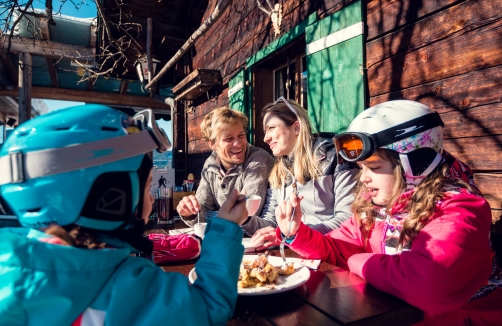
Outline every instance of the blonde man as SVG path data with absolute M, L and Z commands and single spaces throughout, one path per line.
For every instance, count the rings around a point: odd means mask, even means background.
M 195 196 L 188 196 L 183 198 L 176 208 L 183 221 L 190 226 L 197 222 L 197 213 L 200 212 L 201 221 L 205 221 L 211 212 L 217 211 L 225 201 L 233 188 L 237 189 L 241 193 L 245 192 L 246 195 L 259 195 L 262 199 L 257 214 L 261 213 L 267 194 L 268 178 L 274 162 L 272 157 L 264 150 L 247 143 L 246 139 L 248 119 L 244 114 L 226 107 L 220 107 L 207 114 L 200 126 L 203 137 L 208 143 L 213 151 L 205 163 L 201 175 L 201 180 Z

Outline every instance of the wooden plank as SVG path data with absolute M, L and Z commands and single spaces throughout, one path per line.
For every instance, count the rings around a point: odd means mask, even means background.
M 210 63 L 215 67 L 218 67 L 239 51 L 239 49 L 246 45 L 260 34 L 268 32 L 273 33 L 268 17 L 262 11 L 254 7 L 247 15 L 243 16 L 238 20 L 239 16 L 235 15 L 232 19 L 232 23 L 236 23 L 234 29 L 228 29 L 227 33 L 220 37 L 214 36 L 205 43 L 200 43 L 200 48 L 204 50 L 194 58 L 194 66 L 205 67 Z M 292 1 L 284 4 L 283 15 L 281 30 L 283 31 L 281 37 L 302 21 L 307 18 L 309 13 L 313 12 L 298 1 Z M 269 41 L 265 43 L 261 43 L 259 48 L 252 53 L 244 57 L 244 60 L 264 47 L 272 41 Z M 275 40 L 276 36 L 271 36 L 270 40 Z M 214 44 L 214 47 L 207 46 L 207 44 Z
M 59 88 L 58 77 L 55 66 L 55 62 L 54 59 L 50 58 L 47 57 L 46 60 L 47 66 L 49 73 L 51 81 L 52 87 L 57 88 Z
M 50 32 L 48 24 L 48 19 L 43 17 L 40 17 L 39 20 L 40 36 L 42 40 L 50 40 Z
M 228 84 L 228 89 L 229 89 L 228 93 L 230 98 L 230 102 L 229 106 L 233 109 L 245 114 L 246 114 L 245 91 L 246 86 L 245 75 L 245 71 L 243 68 L 241 71 L 234 75 L 230 80 Z
M 477 187 L 485 197 L 485 198 L 489 203 L 492 209 L 502 209 L 502 174 L 486 173 L 474 173 L 474 182 Z
M 469 31 L 490 23 L 502 17 L 502 1 L 467 1 L 460 4 L 456 5 L 401 29 L 396 32 L 384 35 L 384 36 L 367 43 L 367 68 L 387 58 L 400 53 L 408 52 L 449 37 L 455 34 L 465 33 Z
M 109 93 L 90 91 L 73 90 L 58 88 L 58 89 L 43 87 L 32 87 L 32 98 L 61 100 L 81 102 L 92 103 L 98 103 L 106 105 L 119 105 L 141 107 L 161 108 L 165 109 L 169 107 L 165 104 L 152 98 L 129 95 L 124 95 Z M 0 90 L 0 96 L 8 96 L 15 97 L 19 96 L 17 87 L 13 90 Z
M 368 68 L 368 79 L 370 96 L 374 96 L 443 79 L 477 70 L 502 65 L 502 57 L 500 53 L 500 45 L 502 41 L 502 33 L 498 32 L 502 25 L 502 19 L 493 23 L 460 35 L 455 35 L 404 55 L 393 56 Z
M 334 132 L 339 133 L 345 131 L 350 123 L 358 114 L 364 110 L 365 103 L 364 96 L 364 79 L 359 68 L 364 64 L 363 53 L 364 40 L 361 35 L 307 56 L 308 86 L 308 113 L 314 132 Z M 360 22 L 362 18 L 362 4 L 358 1 L 326 18 L 306 27 L 306 44 L 312 43 L 334 33 Z
M 197 154 L 206 154 L 211 152 L 211 150 L 209 146 L 205 140 L 199 139 L 199 140 L 191 142 L 188 145 L 188 152 L 190 155 Z
M 333 319 L 339 321 L 340 325 L 365 325 L 364 321 L 368 322 L 368 325 L 403 325 L 415 323 L 423 319 L 423 311 L 410 305 L 404 301 L 378 290 L 357 275 L 348 271 L 331 265 L 332 267 L 325 271 L 311 271 L 310 279 L 306 283 L 306 289 L 295 290 L 294 293 L 314 307 L 316 307 Z M 367 320 L 371 317 L 371 323 Z M 345 298 L 352 298 L 349 301 Z
M 88 87 L 88 91 L 93 91 L 95 82 L 96 82 L 96 79 L 90 78 L 87 81 L 88 85 L 87 83 Z
M 458 0 L 427 0 L 417 1 L 375 0 L 373 1 L 367 1 L 367 13 L 368 39 L 370 40 L 382 34 L 397 28 L 403 25 L 411 23 L 426 15 L 427 15 L 458 2 Z
M 417 100 L 442 114 L 454 110 L 465 109 L 500 102 L 500 85 L 502 85 L 502 65 L 477 71 L 473 71 L 462 75 L 449 78 L 390 93 L 384 94 L 370 98 L 370 106 L 386 101 L 403 98 L 413 100 Z
M 211 46 L 207 45 L 216 45 L 222 37 L 226 36 L 229 32 L 237 30 L 238 26 L 247 15 L 254 10 L 258 10 L 254 1 L 233 1 L 229 8 L 222 15 L 218 21 L 202 36 L 195 42 L 195 47 L 203 49 L 202 55 L 205 56 L 211 50 Z M 204 16 L 209 16 L 213 10 L 209 5 Z
M 30 53 L 19 53 L 19 69 L 18 90 L 17 92 L 19 108 L 18 123 L 22 123 L 31 119 L 31 101 L 32 97 L 34 97 L 31 91 L 32 89 L 32 57 Z
M 188 137 L 188 141 L 190 142 L 202 139 L 202 132 L 200 128 L 200 124 L 201 124 L 205 117 L 206 116 L 201 116 L 194 119 L 189 119 L 187 129 Z
M 119 94 L 124 95 L 122 94 L 126 94 L 128 88 L 129 80 L 125 79 L 124 78 L 121 82 L 120 91 L 119 89 Z
M 191 100 L 195 99 L 204 93 L 210 90 L 216 86 L 221 84 L 221 75 L 219 70 L 207 69 L 196 69 L 191 73 L 177 85 L 172 90 L 175 95 L 176 100 L 180 99 Z
M 14 61 L 11 54 L 1 54 L 1 59 L 8 74 L 10 79 L 14 85 L 18 83 L 18 65 Z
M 444 139 L 444 148 L 457 158 L 468 164 L 472 169 L 480 171 L 493 171 L 502 170 L 502 160 L 500 159 L 502 150 L 502 138 L 501 134 L 496 136 L 490 136 L 469 138 L 451 139 Z
M 499 237 L 501 238 L 500 245 L 500 252 L 502 253 L 502 223 L 499 222 L 502 220 L 502 210 L 494 209 L 492 209 L 492 231 L 495 229 L 501 234 Z M 494 228 L 493 226 L 494 224 L 499 224 Z M 493 235 L 494 232 L 492 232 L 492 235 Z
M 228 76 L 234 74 L 236 70 L 241 68 L 245 64 L 247 59 L 256 54 L 266 46 L 273 43 L 276 38 L 272 28 L 268 28 L 268 25 L 255 24 L 251 23 L 251 26 L 256 26 L 255 29 L 242 36 L 242 38 L 235 38 L 241 42 L 234 42 L 229 44 L 229 48 L 221 47 L 228 50 L 224 51 L 217 49 L 212 51 L 211 56 L 204 57 L 203 64 L 209 67 L 214 67 L 219 68 L 224 79 Z M 300 6 L 295 8 L 292 12 L 283 18 L 282 29 L 284 31 L 290 30 L 294 27 L 296 28 L 298 24 L 306 19 L 312 8 L 308 6 L 309 2 L 303 2 Z M 200 62 L 196 64 L 202 64 Z
M 96 47 L 97 33 L 97 26 L 94 25 L 94 23 L 91 23 L 90 30 L 90 46 L 91 48 L 95 48 Z
M 485 136 L 502 134 L 502 103 L 498 103 L 494 104 L 463 110 L 451 111 L 440 116 L 445 124 L 444 133 L 444 138 L 455 138 L 466 137 Z
M 260 316 L 274 325 L 280 326 L 303 325 L 344 325 L 337 322 L 294 295 L 281 296 L 281 300 L 272 295 L 264 296 L 252 296 L 246 297 L 242 296 L 238 298 L 236 309 L 233 319 L 246 320 L 250 310 L 253 316 Z
M 89 47 L 66 44 L 47 40 L 42 40 L 32 39 L 14 36 L 11 43 L 11 52 L 18 53 L 22 52 L 34 55 L 53 58 L 77 59 L 82 62 L 87 60 L 92 61 L 95 55 L 95 48 L 89 48 Z M 0 37 L 0 43 L 5 47 L 7 43 L 6 37 L 5 35 Z

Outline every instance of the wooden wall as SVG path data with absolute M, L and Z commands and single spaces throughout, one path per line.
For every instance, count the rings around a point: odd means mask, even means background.
M 502 212 L 502 107 L 501 99 L 502 81 L 502 1 L 470 0 L 366 0 L 366 56 L 368 105 L 373 105 L 387 100 L 403 98 L 422 102 L 440 113 L 445 123 L 445 149 L 470 165 L 476 172 L 475 181 L 488 200 L 492 208 L 494 222 L 500 219 Z M 220 69 L 223 79 L 223 86 L 212 99 L 201 99 L 194 103 L 195 112 L 186 114 L 188 129 L 188 171 L 199 175 L 204 161 L 210 150 L 200 136 L 199 124 L 206 113 L 219 106 L 228 105 L 228 80 L 244 65 L 247 58 L 266 46 L 275 39 L 269 17 L 256 7 L 256 1 L 235 0 L 231 7 L 208 33 L 195 44 L 192 62 L 194 68 Z M 346 0 L 284 0 L 282 32 L 286 32 L 303 20 L 310 14 L 317 11 L 321 18 L 342 8 L 351 2 Z M 209 15 L 213 8 L 207 8 L 205 18 Z

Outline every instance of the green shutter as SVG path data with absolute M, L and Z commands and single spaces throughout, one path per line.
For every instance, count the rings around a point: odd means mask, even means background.
M 241 112 L 247 114 L 246 109 L 245 111 L 246 106 L 245 101 L 245 71 L 246 70 L 242 69 L 235 75 L 229 80 L 228 95 L 230 108 Z
M 364 41 L 362 33 L 362 5 L 359 1 L 311 25 L 306 28 L 307 58 L 308 88 L 308 112 L 315 132 L 344 132 L 355 116 L 364 110 L 365 103 L 364 94 L 364 77 L 362 73 Z

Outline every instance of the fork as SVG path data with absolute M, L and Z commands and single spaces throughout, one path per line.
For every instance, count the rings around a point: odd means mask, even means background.
M 290 219 L 287 233 L 283 239 L 281 240 L 280 247 L 280 252 L 283 262 L 286 263 L 286 259 L 284 251 L 284 247 L 286 239 L 288 238 L 291 231 L 292 224 L 296 207 L 294 207 L 292 213 L 292 215 Z

